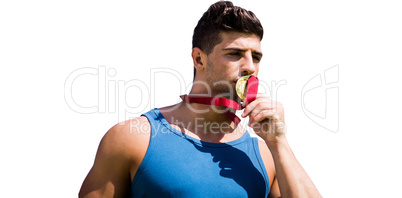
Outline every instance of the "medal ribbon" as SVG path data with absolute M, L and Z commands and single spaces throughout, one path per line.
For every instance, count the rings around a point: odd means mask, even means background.
M 209 105 L 222 106 L 231 108 L 235 110 L 240 110 L 241 106 L 235 101 L 230 99 L 204 96 L 188 95 L 181 95 L 180 98 L 184 101 L 188 103 L 196 103 L 200 104 Z M 255 76 L 250 76 L 250 77 L 247 82 L 246 94 L 246 98 L 244 102 L 244 106 L 248 105 L 250 103 L 255 100 L 257 95 L 258 89 L 259 79 Z M 228 110 L 225 113 L 229 119 L 233 121 L 236 126 L 241 122 L 240 118 L 235 115 L 235 114 Z

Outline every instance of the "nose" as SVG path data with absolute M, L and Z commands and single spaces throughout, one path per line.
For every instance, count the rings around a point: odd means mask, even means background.
M 252 56 L 251 52 L 249 53 L 245 53 L 244 57 L 242 58 L 241 67 L 240 65 L 240 70 L 241 76 L 250 75 L 254 74 L 256 71 L 256 66 Z

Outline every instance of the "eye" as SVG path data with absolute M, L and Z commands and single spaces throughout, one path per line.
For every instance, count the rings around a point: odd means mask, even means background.
M 241 55 L 240 52 L 231 52 L 229 53 L 228 54 L 228 55 L 233 56 L 240 56 Z
M 257 56 L 253 56 L 253 59 L 257 61 L 258 62 L 260 62 L 261 58 L 262 57 Z
M 227 53 L 227 56 L 230 60 L 235 61 L 239 60 L 243 55 L 241 52 L 233 51 L 235 52 L 231 52 Z

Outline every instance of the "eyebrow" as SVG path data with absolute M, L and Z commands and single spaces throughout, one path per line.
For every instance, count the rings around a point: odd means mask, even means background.
M 242 49 L 238 48 L 224 48 L 223 51 L 236 51 L 243 52 L 243 53 L 247 51 L 247 50 Z M 258 55 L 262 57 L 263 56 L 262 52 L 256 51 L 252 51 L 252 53 Z

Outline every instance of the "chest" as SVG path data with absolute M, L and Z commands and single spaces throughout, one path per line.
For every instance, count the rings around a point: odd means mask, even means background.
M 157 145 L 151 145 L 133 181 L 132 188 L 133 197 L 266 197 L 269 190 L 267 187 L 267 177 L 265 172 L 255 154 L 252 148 L 241 149 L 229 146 L 222 148 L 210 148 L 195 144 L 189 144 L 185 143 L 177 143 L 173 145 L 160 143 Z

